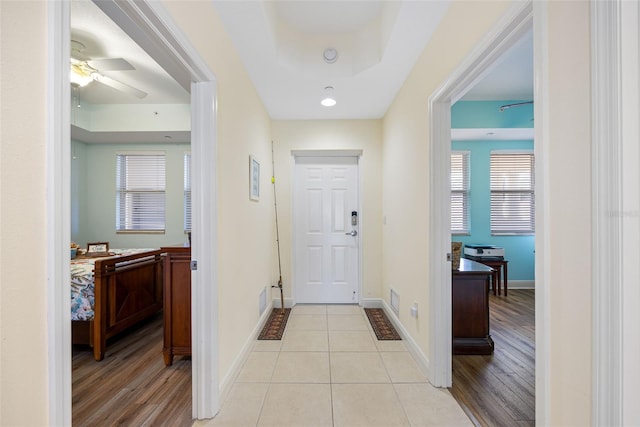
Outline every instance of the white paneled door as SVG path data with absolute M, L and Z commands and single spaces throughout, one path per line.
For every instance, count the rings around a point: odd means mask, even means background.
M 360 216 L 358 210 L 358 157 L 296 157 L 294 191 L 294 215 L 295 283 L 294 296 L 296 303 L 358 303 Z

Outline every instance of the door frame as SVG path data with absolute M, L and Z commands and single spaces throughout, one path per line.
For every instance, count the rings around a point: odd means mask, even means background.
M 549 365 L 548 344 L 549 332 L 548 297 L 549 293 L 547 235 L 545 230 L 548 180 L 543 172 L 546 163 L 548 144 L 544 134 L 548 108 L 545 103 L 544 91 L 547 87 L 545 35 L 546 25 L 546 7 L 543 2 L 527 1 L 514 3 L 490 32 L 454 71 L 440 88 L 429 97 L 430 148 L 430 202 L 432 213 L 429 226 L 430 240 L 430 267 L 429 280 L 430 302 L 429 357 L 429 381 L 437 387 L 450 387 L 452 383 L 451 316 L 451 269 L 446 255 L 451 252 L 450 217 L 450 163 L 451 141 L 451 106 L 458 100 L 496 64 L 497 59 L 519 40 L 526 31 L 533 27 L 534 39 L 535 122 L 534 126 L 535 138 L 534 150 L 536 157 L 536 370 L 536 419 L 545 424 L 549 411 Z
M 625 325 L 638 325 L 640 316 L 636 306 L 640 293 L 637 287 L 640 275 L 636 268 L 624 268 L 637 263 L 637 241 L 639 230 L 638 209 L 640 198 L 637 190 L 640 179 L 637 169 L 638 154 L 637 141 L 640 132 L 637 117 L 640 106 L 640 86 L 638 82 L 640 35 L 638 28 L 640 21 L 640 8 L 636 2 L 615 1 L 591 3 L 592 139 L 591 143 L 593 172 L 591 185 L 593 226 L 592 231 L 592 261 L 593 351 L 592 424 L 597 425 L 629 425 L 639 418 L 640 411 L 636 404 L 635 390 L 640 386 L 640 370 L 635 362 L 640 343 L 636 330 Z
M 363 273 L 362 260 L 362 250 L 366 234 L 362 219 L 362 196 L 363 192 L 362 187 L 363 183 L 361 162 L 363 150 L 291 150 L 292 166 L 291 204 L 292 210 L 292 234 L 291 247 L 295 248 L 296 238 L 297 240 L 296 228 L 294 225 L 295 209 L 296 205 L 295 196 L 295 175 L 296 159 L 299 157 L 344 157 L 357 158 L 358 202 L 359 223 L 358 262 L 358 299 L 357 303 L 361 306 L 362 296 L 362 277 Z M 291 292 L 292 306 L 296 304 L 296 287 L 297 279 L 296 274 L 297 254 L 295 250 L 292 250 L 292 280 Z
M 216 78 L 160 2 L 148 0 L 109 0 L 95 3 L 137 42 L 155 51 L 148 53 L 191 93 L 191 148 L 194 160 L 192 174 L 192 222 L 195 232 L 192 242 L 192 258 L 212 261 L 199 263 L 199 270 L 192 273 L 192 401 L 193 418 L 211 418 L 219 411 L 218 339 L 217 299 L 218 295 L 217 269 L 216 188 Z M 70 188 L 70 88 L 68 68 L 70 57 L 70 3 L 66 1 L 49 1 L 47 11 L 49 43 L 47 49 L 48 56 L 47 107 L 48 114 L 47 131 L 47 241 L 47 288 L 48 324 L 47 322 L 49 420 L 52 425 L 72 425 L 70 300 L 63 295 L 69 295 Z

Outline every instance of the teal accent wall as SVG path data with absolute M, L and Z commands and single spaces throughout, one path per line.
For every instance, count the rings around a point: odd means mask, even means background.
M 452 128 L 532 128 L 534 123 L 533 120 L 533 104 L 529 104 L 517 107 L 506 109 L 502 112 L 499 111 L 500 106 L 507 104 L 511 104 L 530 101 L 531 100 L 509 100 L 505 101 L 461 101 L 454 104 L 451 109 L 452 123 Z
M 490 230 L 490 154 L 492 150 L 533 150 L 534 142 L 530 141 L 452 141 L 452 151 L 461 150 L 470 152 L 470 235 L 452 235 L 452 241 L 459 241 L 465 244 L 491 244 L 505 248 L 505 258 L 508 262 L 509 280 L 535 281 L 535 236 L 492 236 Z M 462 101 L 452 105 L 452 128 L 516 128 L 533 127 L 533 104 L 509 109 L 499 112 L 499 106 L 523 101 Z
M 112 248 L 152 248 L 185 243 L 186 237 L 183 228 L 183 159 L 184 153 L 190 151 L 190 144 L 87 144 L 72 140 L 71 195 L 71 239 L 85 248 L 87 242 L 108 241 Z M 166 213 L 164 234 L 146 234 L 142 233 L 120 234 L 115 232 L 116 153 L 134 151 L 164 151 L 166 158 Z

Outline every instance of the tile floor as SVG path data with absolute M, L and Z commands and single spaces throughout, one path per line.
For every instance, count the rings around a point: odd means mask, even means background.
M 214 420 L 198 421 L 193 425 L 200 427 L 221 426 L 467 426 L 473 425 L 447 390 L 435 388 L 430 385 L 402 341 L 378 341 L 361 307 L 350 305 L 298 305 L 293 308 L 282 341 L 257 341 Z

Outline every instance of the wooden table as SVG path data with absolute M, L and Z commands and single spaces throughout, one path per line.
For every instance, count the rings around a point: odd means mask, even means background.
M 505 297 L 507 296 L 508 282 L 508 271 L 507 267 L 508 261 L 503 259 L 490 259 L 468 255 L 465 255 L 465 258 L 476 261 L 493 268 L 494 272 L 492 276 L 493 282 L 492 286 L 494 297 L 496 294 L 496 287 L 497 289 L 497 295 L 501 295 L 502 282 L 502 278 L 504 278 L 504 293 Z
M 489 355 L 493 353 L 494 344 L 489 332 L 489 284 L 490 278 L 494 270 L 490 267 L 472 260 L 461 258 L 459 270 L 452 270 L 452 348 L 454 355 L 462 354 L 469 355 Z

